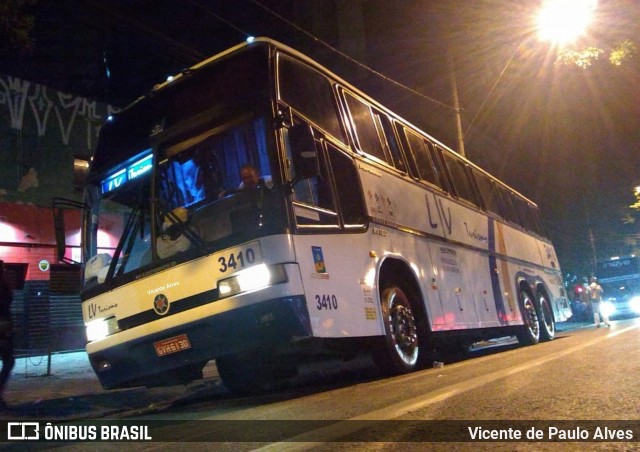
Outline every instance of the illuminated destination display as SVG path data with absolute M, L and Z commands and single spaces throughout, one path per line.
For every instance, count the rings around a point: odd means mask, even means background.
M 101 183 L 101 188 L 102 194 L 112 191 L 124 185 L 128 182 L 146 173 L 152 169 L 153 154 L 149 154 L 141 159 L 129 165 L 106 178 Z

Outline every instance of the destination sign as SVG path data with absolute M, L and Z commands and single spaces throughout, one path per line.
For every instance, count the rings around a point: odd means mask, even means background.
M 153 154 L 148 155 L 118 171 L 108 177 L 101 182 L 101 192 L 104 194 L 119 188 L 128 182 L 150 171 L 152 168 Z

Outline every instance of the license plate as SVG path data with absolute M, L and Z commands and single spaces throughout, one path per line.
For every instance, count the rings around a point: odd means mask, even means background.
M 154 347 L 157 355 L 159 357 L 178 352 L 192 348 L 188 338 L 186 334 L 181 335 L 177 336 L 160 341 L 154 343 Z

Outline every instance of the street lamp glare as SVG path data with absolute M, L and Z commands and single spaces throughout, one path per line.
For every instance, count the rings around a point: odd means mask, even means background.
M 597 0 L 545 0 L 537 17 L 537 27 L 538 33 L 541 39 L 560 45 L 567 44 L 573 41 L 578 37 L 585 32 L 593 17 L 596 8 Z

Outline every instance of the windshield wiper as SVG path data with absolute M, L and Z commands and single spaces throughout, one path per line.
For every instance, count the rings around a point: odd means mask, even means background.
M 106 279 L 106 280 L 110 280 L 115 276 L 116 268 L 120 263 L 119 272 L 123 271 L 124 267 L 126 266 L 126 262 L 135 241 L 130 239 L 130 235 L 135 223 L 136 218 L 140 216 L 143 208 L 138 207 L 132 211 L 126 223 L 120 240 L 115 250 Z M 123 262 L 119 262 L 122 251 L 128 239 L 128 249 L 123 258 Z
M 187 221 L 182 221 L 173 210 L 164 214 L 164 217 L 168 219 L 172 224 L 172 226 L 175 226 L 181 234 L 182 234 L 193 244 L 197 246 L 203 245 L 204 243 L 198 235 L 198 234 L 192 230 Z

